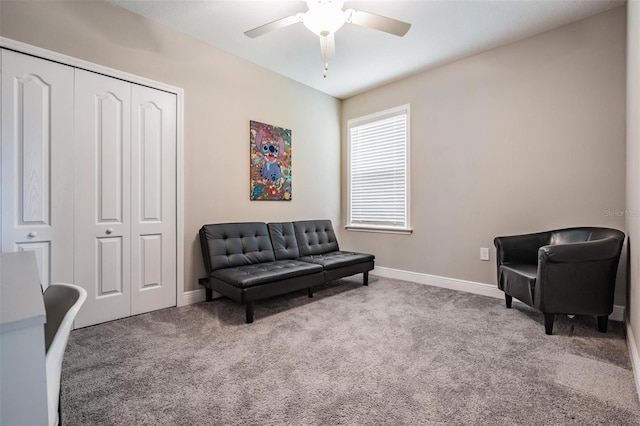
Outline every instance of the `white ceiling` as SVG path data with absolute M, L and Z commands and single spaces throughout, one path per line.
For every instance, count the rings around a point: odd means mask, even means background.
M 387 16 L 411 23 L 410 31 L 403 38 L 347 23 L 336 34 L 336 56 L 330 61 L 328 77 L 324 79 L 318 37 L 299 23 L 253 39 L 244 36 L 245 31 L 269 22 L 307 10 L 305 1 L 129 0 L 107 0 L 127 9 L 194 37 L 335 97 L 343 99 L 414 73 L 489 49 L 516 41 L 587 17 L 624 4 L 625 0 L 544 0 L 346 1 L 344 8 L 352 8 Z

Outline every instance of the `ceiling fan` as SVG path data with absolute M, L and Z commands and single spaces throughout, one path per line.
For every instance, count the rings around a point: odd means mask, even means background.
M 344 1 L 332 0 L 307 0 L 308 11 L 276 20 L 244 32 L 246 36 L 254 38 L 279 29 L 301 22 L 310 30 L 319 36 L 322 59 L 324 66 L 323 78 L 326 77 L 328 69 L 328 60 L 335 55 L 335 32 L 346 23 L 354 24 L 378 30 L 402 37 L 410 30 L 411 24 L 388 17 L 353 9 L 342 10 Z

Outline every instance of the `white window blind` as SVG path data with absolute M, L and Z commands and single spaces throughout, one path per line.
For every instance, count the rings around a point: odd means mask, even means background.
M 408 229 L 408 181 L 407 177 L 408 143 L 408 106 L 349 121 L 350 150 L 350 225 L 356 227 Z

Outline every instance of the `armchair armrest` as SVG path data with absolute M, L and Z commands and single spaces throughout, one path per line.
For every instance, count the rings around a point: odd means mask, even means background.
M 538 259 L 544 263 L 560 263 L 583 262 L 606 260 L 620 256 L 620 251 L 621 241 L 611 237 L 597 240 L 573 243 L 552 245 L 546 245 L 538 249 Z
M 494 244 L 497 250 L 497 259 L 498 265 L 505 263 L 514 263 L 537 264 L 538 260 L 538 249 L 542 246 L 549 244 L 550 240 L 550 232 L 538 233 L 508 236 L 495 237 Z
M 587 315 L 607 315 L 612 313 L 616 274 L 623 240 L 613 237 L 596 240 L 563 244 L 547 245 L 540 248 L 538 252 L 539 258 L 537 283 L 534 289 L 534 308 L 546 313 L 569 313 Z

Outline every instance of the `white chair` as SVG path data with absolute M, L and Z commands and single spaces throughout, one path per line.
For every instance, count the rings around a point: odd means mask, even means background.
M 43 295 L 46 313 L 45 336 L 47 396 L 49 426 L 59 425 L 60 415 L 60 389 L 62 361 L 74 320 L 87 296 L 86 291 L 82 288 L 71 284 L 61 283 L 51 284 L 44 292 Z

